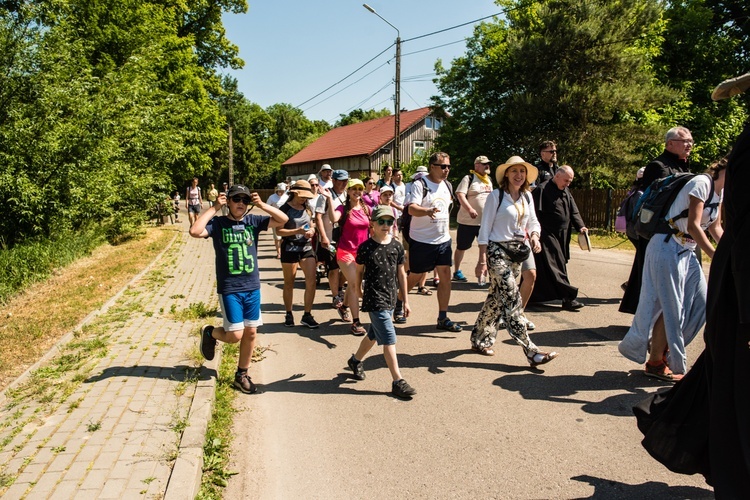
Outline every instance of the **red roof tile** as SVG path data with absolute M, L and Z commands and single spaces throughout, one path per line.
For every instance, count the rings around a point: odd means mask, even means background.
M 284 162 L 283 165 L 288 165 L 356 156 L 372 155 L 385 145 L 393 141 L 395 115 L 385 117 L 336 128 L 331 130 L 314 142 Z M 401 112 L 400 117 L 400 129 L 402 133 L 429 115 L 431 111 L 429 107 L 425 107 L 416 110 Z

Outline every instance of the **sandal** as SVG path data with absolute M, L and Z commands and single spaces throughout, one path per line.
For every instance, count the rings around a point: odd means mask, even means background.
M 472 345 L 471 350 L 483 355 L 488 356 L 494 356 L 494 352 L 491 348 L 483 347 L 479 347 Z
M 654 365 L 649 362 L 646 363 L 644 373 L 646 376 L 673 383 L 683 379 L 683 374 L 676 374 L 671 371 L 663 359 Z
M 444 330 L 452 332 L 458 332 L 462 331 L 462 327 L 452 321 L 446 317 L 444 320 L 438 320 L 436 328 L 439 330 Z
M 545 364 L 556 358 L 559 354 L 555 352 L 535 352 L 531 357 L 527 356 L 527 360 L 532 368 L 536 367 L 540 365 Z M 541 359 L 536 357 L 541 355 Z
M 362 325 L 361 323 L 357 322 L 358 323 L 353 323 L 351 327 L 351 334 L 355 336 L 363 336 L 367 333 L 365 329 Z
M 404 324 L 408 321 L 407 320 L 402 311 L 401 311 L 394 313 L 393 322 L 397 324 Z
M 431 296 L 433 293 L 432 291 L 423 286 L 419 286 L 417 292 L 418 294 L 427 296 Z

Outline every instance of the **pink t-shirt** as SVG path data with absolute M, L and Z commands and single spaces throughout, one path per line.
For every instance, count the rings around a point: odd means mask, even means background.
M 367 240 L 369 236 L 369 224 L 370 220 L 368 216 L 361 210 L 350 210 L 342 230 L 340 239 L 336 245 L 339 249 L 355 253 L 360 244 Z M 343 218 L 344 210 L 344 206 L 341 205 L 336 208 Z

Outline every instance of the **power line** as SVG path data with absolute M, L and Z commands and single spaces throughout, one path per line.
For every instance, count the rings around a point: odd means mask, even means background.
M 343 78 L 336 82 L 317 94 L 296 106 L 298 108 L 308 103 L 349 78 L 369 64 L 395 45 L 395 42 L 362 65 Z M 419 39 L 434 35 L 481 21 L 503 14 L 516 8 L 511 9 L 507 9 L 499 13 L 487 16 L 471 21 L 457 25 L 434 32 L 425 34 L 402 41 L 402 43 Z M 462 40 L 410 53 L 413 54 L 461 42 Z
M 395 42 L 389 46 L 378 54 L 345 77 L 322 91 L 309 99 L 296 106 L 298 108 L 314 99 L 342 82 L 363 68 L 371 62 L 380 56 L 388 50 L 395 45 Z

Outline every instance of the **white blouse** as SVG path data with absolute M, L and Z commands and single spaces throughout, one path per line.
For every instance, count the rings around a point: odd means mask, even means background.
M 523 192 L 515 203 L 509 193 L 495 189 L 487 198 L 483 211 L 478 240 L 478 244 L 485 245 L 490 241 L 501 242 L 518 239 L 521 234 L 525 239 L 533 232 L 540 233 L 541 227 L 536 216 L 533 200 L 529 192 Z M 503 194 L 500 200 L 500 193 Z

